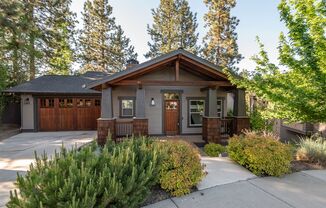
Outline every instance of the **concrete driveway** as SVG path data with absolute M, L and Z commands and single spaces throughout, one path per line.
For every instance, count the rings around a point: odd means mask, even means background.
M 0 142 L 0 207 L 4 207 L 8 201 L 9 197 L 9 191 L 15 188 L 14 183 L 16 176 L 17 172 L 21 174 L 25 174 L 28 169 L 30 164 L 34 161 L 34 150 L 40 155 L 45 151 L 49 156 L 53 154 L 55 149 L 59 149 L 63 143 L 65 147 L 70 148 L 77 145 L 78 147 L 94 139 L 96 135 L 96 131 L 74 131 L 72 132 L 49 132 L 27 133 L 22 133 L 9 138 L 4 140 Z

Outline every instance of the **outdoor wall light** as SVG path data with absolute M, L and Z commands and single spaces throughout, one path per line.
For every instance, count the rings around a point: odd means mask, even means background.
M 151 98 L 151 106 L 155 106 L 155 102 L 154 98 Z
M 30 102 L 29 98 L 27 98 L 24 100 L 24 104 L 30 104 Z

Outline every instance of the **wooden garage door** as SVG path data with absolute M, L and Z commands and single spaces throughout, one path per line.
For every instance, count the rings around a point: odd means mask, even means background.
M 100 116 L 100 98 L 65 98 L 38 98 L 39 131 L 57 131 L 80 130 L 95 130 L 97 125 L 97 120 Z

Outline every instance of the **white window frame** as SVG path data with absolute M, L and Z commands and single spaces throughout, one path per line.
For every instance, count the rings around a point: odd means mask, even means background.
M 124 117 L 128 117 L 126 118 L 134 117 L 134 113 L 135 103 L 134 99 L 128 98 L 124 98 L 120 100 L 120 104 L 121 112 L 120 111 L 121 115 L 119 116 Z M 123 106 L 123 102 L 125 101 L 132 101 L 132 108 L 124 108 Z M 131 109 L 131 113 L 132 111 L 131 115 L 124 115 L 124 109 Z
M 191 102 L 194 101 L 199 101 L 203 102 L 203 110 L 202 114 L 201 116 L 203 117 L 205 113 L 205 100 L 203 99 L 189 99 L 188 102 L 188 107 L 189 105 L 188 112 L 188 123 L 189 127 L 200 127 L 202 126 L 202 122 L 201 124 L 191 124 L 191 115 L 194 114 L 201 114 L 200 112 L 191 112 Z
M 217 108 L 217 117 L 222 118 L 223 116 L 223 99 L 221 98 L 217 98 L 217 107 L 218 105 L 219 100 L 221 103 L 221 107 L 220 112 Z

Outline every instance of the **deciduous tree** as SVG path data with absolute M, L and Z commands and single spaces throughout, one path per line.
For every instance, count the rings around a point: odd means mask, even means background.
M 326 21 L 325 17 L 326 11 L 326 3 L 322 0 L 282 0 L 278 7 L 282 20 L 285 24 L 288 30 L 287 34 L 281 33 L 279 47 L 279 59 L 282 69 L 277 65 L 270 61 L 262 43 L 258 41 L 261 49 L 259 54 L 253 58 L 257 65 L 254 71 L 245 71 L 240 78 L 231 76 L 234 83 L 246 88 L 250 91 L 255 93 L 259 97 L 269 101 L 269 108 L 266 114 L 272 118 L 276 118 L 287 119 L 291 121 L 326 122 L 326 44 L 325 31 Z

